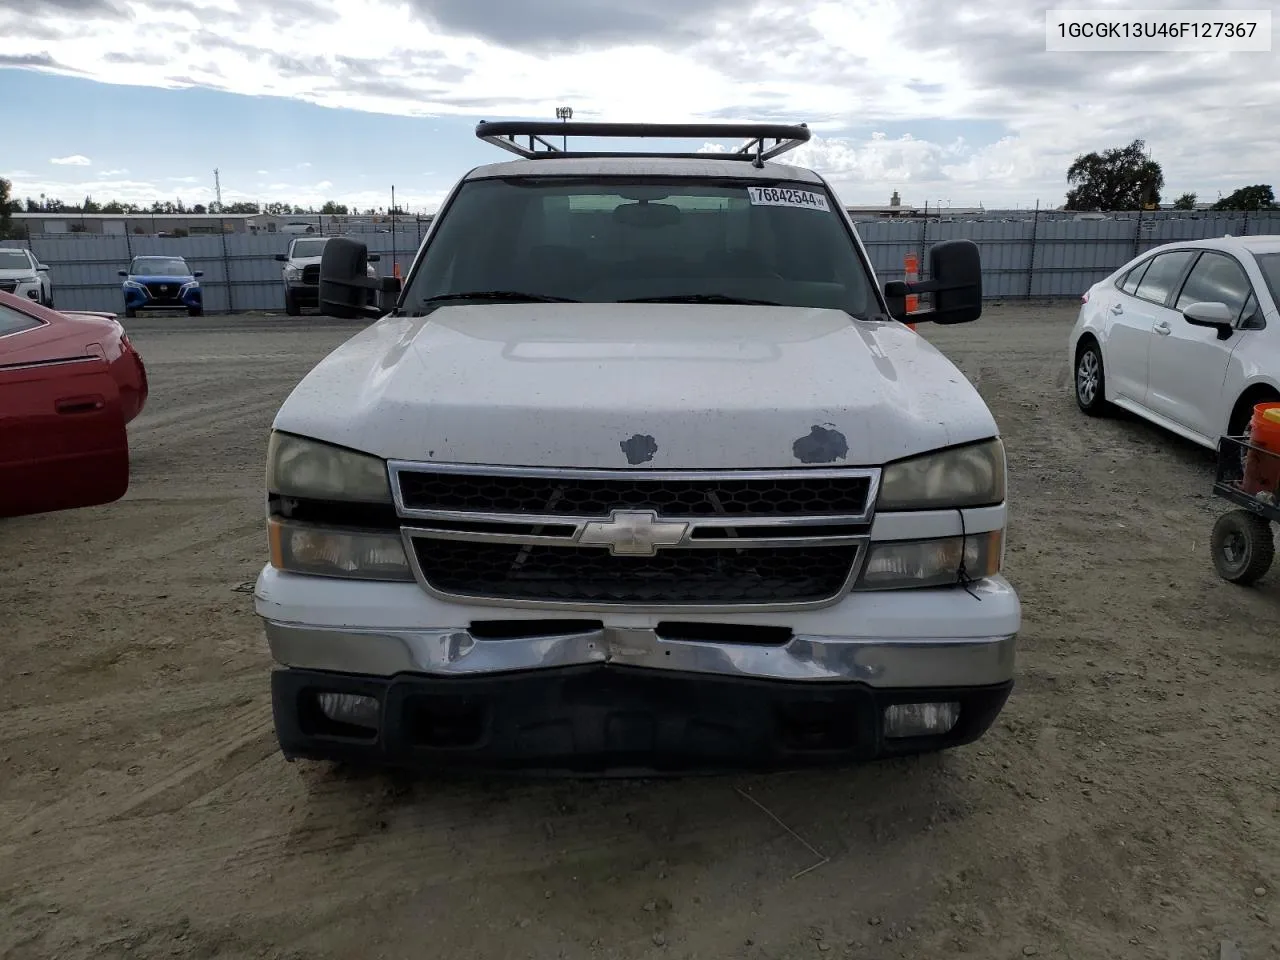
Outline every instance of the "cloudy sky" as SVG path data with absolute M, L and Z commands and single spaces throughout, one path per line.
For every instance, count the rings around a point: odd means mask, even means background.
M 845 204 L 884 203 L 896 189 L 906 204 L 1056 206 L 1063 202 L 1066 168 L 1075 154 L 1145 139 L 1166 173 L 1166 200 L 1189 190 L 1208 200 L 1248 183 L 1280 183 L 1274 144 L 1280 124 L 1280 53 L 1046 53 L 1045 4 L 1024 0 L 794 0 L 630 0 L 44 0 L 0 1 L 0 100 L 11 118 L 0 154 L 0 175 L 13 180 L 15 196 L 209 202 L 218 166 L 225 199 L 386 206 L 392 183 L 403 206 L 432 211 L 453 180 L 472 166 L 504 156 L 473 137 L 477 119 L 553 118 L 556 105 L 572 105 L 576 119 L 669 121 L 699 119 L 808 121 L 817 135 L 797 158 L 829 176 Z M 1276 0 L 1162 2 L 1160 8 L 1276 9 Z M 1064 6 L 1108 9 L 1152 4 L 1076 0 Z

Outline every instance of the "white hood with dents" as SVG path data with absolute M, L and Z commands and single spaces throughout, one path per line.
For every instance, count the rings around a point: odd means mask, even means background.
M 425 318 L 385 318 L 330 353 L 292 392 L 275 418 L 275 428 L 389 458 L 494 465 L 612 468 L 780 468 L 823 465 L 876 465 L 946 446 L 997 436 L 997 425 L 976 390 L 942 353 L 898 322 L 856 321 L 840 311 L 752 306 L 644 304 L 501 304 L 445 306 Z

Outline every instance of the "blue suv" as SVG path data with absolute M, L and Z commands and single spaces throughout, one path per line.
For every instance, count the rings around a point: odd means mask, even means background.
M 122 284 L 126 317 L 135 317 L 138 310 L 163 309 L 172 310 L 185 309 L 190 316 L 203 316 L 203 292 L 198 278 L 203 277 L 203 271 L 192 271 L 181 256 L 138 256 L 133 258 L 129 269 L 117 272 L 125 279 Z

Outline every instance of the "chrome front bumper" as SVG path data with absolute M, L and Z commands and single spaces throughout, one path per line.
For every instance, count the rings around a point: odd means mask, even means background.
M 690 673 L 795 681 L 855 681 L 879 688 L 992 685 L 1014 678 L 1015 635 L 945 639 L 860 638 L 796 635 L 783 646 L 740 645 L 663 639 L 651 628 L 609 626 L 589 632 L 521 639 L 478 639 L 465 629 L 431 630 L 324 628 L 266 621 L 265 628 L 272 655 L 282 666 L 388 678 L 399 673 L 421 673 L 439 676 L 471 676 L 587 664 L 607 663 Z

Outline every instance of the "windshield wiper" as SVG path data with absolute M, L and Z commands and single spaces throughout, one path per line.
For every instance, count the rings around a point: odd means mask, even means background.
M 783 306 L 780 302 L 766 300 L 743 298 L 720 294 L 686 294 L 625 299 L 616 301 L 622 303 L 710 303 L 752 305 Z
M 487 291 L 473 291 L 438 295 L 426 298 L 421 302 L 423 306 L 451 301 L 464 300 L 494 300 L 514 302 L 548 302 L 568 303 L 581 302 L 571 298 L 543 295 L 511 290 L 491 290 Z

